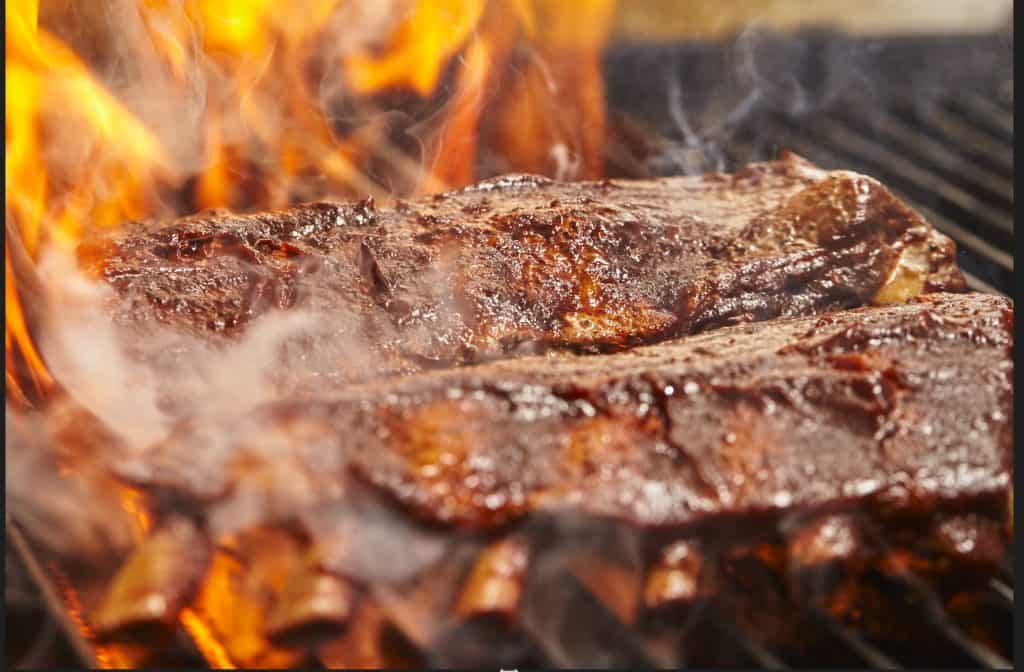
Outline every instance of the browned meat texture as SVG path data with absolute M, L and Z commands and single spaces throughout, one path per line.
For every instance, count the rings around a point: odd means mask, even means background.
M 384 660 L 396 637 L 442 661 L 494 664 L 576 650 L 563 664 L 633 659 L 629 642 L 643 637 L 660 666 L 677 666 L 680 641 L 690 662 L 714 664 L 723 645 L 716 618 L 734 623 L 764 647 L 803 659 L 851 663 L 829 648 L 827 618 L 882 642 L 926 645 L 940 662 L 948 652 L 931 646 L 935 629 L 920 613 L 921 596 L 905 587 L 924 580 L 928 594 L 971 617 L 989 576 L 1006 576 L 1011 525 L 1006 524 L 1012 465 L 1012 302 L 979 294 L 930 294 L 906 304 L 735 326 L 622 353 L 588 356 L 558 353 L 355 385 L 329 401 L 277 403 L 227 422 L 195 421 L 117 472 L 149 493 L 161 526 L 120 570 L 102 613 L 121 616 L 98 624 L 104 635 L 122 638 L 165 625 L 167 613 L 137 613 L 125 593 L 161 595 L 176 609 L 191 582 L 146 569 L 149 549 L 181 512 L 191 511 L 219 550 L 195 603 L 197 612 L 216 623 L 231 657 L 248 662 L 293 654 L 281 647 L 337 639 L 319 650 L 322 661 Z M 229 554 L 240 608 L 217 596 Z M 611 618 L 624 629 L 619 645 L 602 639 Z M 576 642 L 568 645 L 562 614 L 568 613 Z
M 320 500 L 342 497 L 344 477 L 354 474 L 425 520 L 471 528 L 492 527 L 531 512 L 580 512 L 648 527 L 681 530 L 728 518 L 730 524 L 704 526 L 707 534 L 744 536 L 767 519 L 797 511 L 874 510 L 905 515 L 974 506 L 1004 511 L 1012 466 L 1012 303 L 1002 298 L 975 294 L 933 294 L 899 306 L 869 308 L 725 328 L 693 337 L 604 356 L 551 355 L 525 358 L 356 386 L 334 400 L 272 405 L 244 419 L 187 427 L 120 472 L 138 484 L 209 506 L 214 521 L 242 502 L 260 501 L 268 518 L 286 518 Z
M 316 327 L 301 336 L 301 360 L 281 367 L 284 377 L 314 376 L 343 382 L 542 350 L 607 351 L 734 324 L 867 304 L 900 302 L 922 291 L 960 291 L 965 285 L 954 261 L 954 245 L 872 178 L 846 171 L 824 171 L 789 153 L 779 161 L 752 165 L 737 173 L 638 181 L 607 181 L 564 184 L 533 176 L 509 176 L 415 202 L 376 207 L 372 204 L 314 203 L 283 212 L 245 216 L 208 212 L 162 226 L 135 224 L 112 237 L 92 239 L 80 247 L 80 257 L 116 289 L 111 308 L 114 321 L 149 334 L 158 324 L 214 345 L 232 341 L 276 309 L 311 314 Z

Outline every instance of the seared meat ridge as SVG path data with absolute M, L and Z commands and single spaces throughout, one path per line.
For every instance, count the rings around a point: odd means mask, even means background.
M 197 425 L 151 449 L 133 478 L 147 487 L 172 489 L 191 501 L 214 500 L 230 491 L 231 481 L 279 467 L 281 474 L 262 483 L 299 479 L 306 496 L 353 471 L 427 520 L 477 528 L 499 524 L 532 511 L 576 510 L 654 527 L 688 527 L 717 517 L 819 507 L 864 506 L 862 500 L 885 496 L 915 507 L 1007 492 L 1011 464 L 1012 304 L 1003 298 L 974 294 L 934 294 L 903 305 L 744 325 L 611 355 L 587 357 L 568 355 L 531 357 L 353 387 L 332 401 L 275 404 L 229 426 Z M 338 465 L 336 472 L 300 467 L 311 458 Z M 203 446 L 230 436 L 233 448 Z
M 959 291 L 965 286 L 954 260 L 954 245 L 872 178 L 846 171 L 825 171 L 790 153 L 778 161 L 751 165 L 736 173 L 659 179 L 561 184 L 535 176 L 508 176 L 429 198 L 377 208 L 370 200 L 358 204 L 316 203 L 281 212 L 246 216 L 207 212 L 159 227 L 136 223 L 112 237 L 88 241 L 80 249 L 82 259 L 117 290 L 110 309 L 116 321 L 144 331 L 160 324 L 213 343 L 231 340 L 272 309 L 309 311 L 331 327 L 305 345 L 326 352 L 327 373 L 346 381 L 552 349 L 605 352 L 736 323 L 810 314 L 870 303 L 899 303 L 923 291 Z M 338 345 L 341 341 L 371 353 L 375 366 L 354 365 Z

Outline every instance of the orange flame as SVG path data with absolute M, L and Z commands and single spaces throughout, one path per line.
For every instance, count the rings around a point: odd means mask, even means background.
M 387 197 L 393 190 L 429 193 L 479 180 L 482 152 L 501 157 L 497 169 L 545 173 L 566 178 L 599 177 L 605 125 L 599 54 L 608 36 L 615 0 L 390 0 L 383 2 L 300 0 L 284 8 L 268 0 L 115 0 L 127 25 L 116 36 L 76 23 L 89 17 L 58 8 L 41 15 L 38 0 L 6 0 L 6 209 L 11 233 L 30 264 L 46 251 L 69 252 L 92 230 L 119 226 L 121 222 L 210 208 L 267 209 L 327 195 Z M 25 283 L 10 245 L 5 248 L 5 351 L 8 388 L 25 404 L 42 398 L 56 385 L 31 334 L 40 327 L 31 317 L 46 310 L 24 311 Z M 415 134 L 426 156 L 416 157 L 400 147 L 386 121 L 387 96 L 404 91 L 430 102 Z M 89 38 L 117 44 L 116 58 L 148 64 L 146 82 L 122 82 L 99 66 Z M 346 128 L 330 115 L 336 98 L 361 111 L 367 122 Z M 198 132 L 186 134 L 173 114 L 194 113 Z M 187 102 L 167 113 L 153 98 Z
M 70 254 L 84 235 L 131 220 L 186 213 L 201 208 L 266 209 L 323 196 L 387 196 L 395 191 L 431 193 L 480 179 L 481 156 L 498 156 L 500 170 L 538 172 L 566 178 L 600 177 L 605 124 L 600 54 L 609 33 L 616 0 L 298 0 L 287 5 L 269 0 L 113 0 L 98 6 L 125 9 L 117 34 L 96 38 L 103 30 L 80 30 L 84 15 L 53 10 L 41 18 L 38 0 L 6 0 L 6 208 L 9 239 L 5 246 L 5 355 L 7 390 L 24 407 L 42 401 L 56 385 L 34 339 L 46 307 L 28 303 L 27 286 L 50 280 L 32 275 L 31 265 L 47 252 Z M 263 646 L 255 610 L 237 608 L 230 565 L 221 553 L 193 608 L 179 616 L 213 666 L 233 666 L 217 624 L 229 626 L 244 649 Z M 424 157 L 406 150 L 387 121 L 388 97 L 404 92 L 427 106 L 413 138 L 425 146 Z M 144 81 L 122 81 L 103 68 L 93 52 L 115 43 L 118 62 L 138 60 Z M 125 489 L 121 501 L 144 535 L 153 523 L 139 493 Z M 356 125 L 331 117 L 337 99 L 358 112 Z M 280 664 L 291 664 L 291 653 L 273 652 Z M 81 616 L 73 591 L 68 593 L 73 616 Z M 195 116 L 193 132 L 175 115 Z M 110 652 L 100 648 L 101 664 L 115 663 Z M 107 44 L 81 46 L 89 36 Z
M 392 34 L 388 47 L 382 55 L 376 56 L 364 50 L 352 54 L 345 63 L 348 76 L 354 90 L 363 93 L 371 93 L 390 88 L 408 87 L 425 97 L 434 90 L 442 69 L 450 58 L 461 48 L 481 18 L 485 4 L 484 0 L 425 0 L 417 3 Z
M 62 42 L 38 27 L 38 4 L 33 0 L 7 0 L 6 59 L 6 209 L 10 228 L 30 257 L 35 258 L 44 244 L 68 250 L 81 238 L 84 223 L 103 228 L 143 216 L 153 209 L 148 191 L 169 173 L 160 145 L 144 126 L 92 77 L 87 66 Z M 6 310 L 5 342 L 8 384 L 28 399 L 18 380 L 16 361 L 20 358 L 26 365 L 37 397 L 53 381 L 29 335 L 30 327 L 22 308 L 8 243 L 5 254 Z

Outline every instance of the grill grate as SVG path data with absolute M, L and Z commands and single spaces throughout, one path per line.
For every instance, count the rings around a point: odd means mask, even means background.
M 924 607 L 924 613 L 936 632 L 948 642 L 952 644 L 969 658 L 968 662 L 990 669 L 1012 669 L 1013 665 L 1005 658 L 971 637 L 951 621 L 931 588 L 918 577 L 908 574 L 899 578 L 919 598 Z
M 561 581 L 562 589 L 576 592 L 575 598 L 601 631 L 614 634 L 614 647 L 605 649 L 605 655 L 626 656 L 633 667 L 677 667 L 685 664 L 686 637 L 711 637 L 719 650 L 726 652 L 727 659 L 713 664 L 739 665 L 778 670 L 807 666 L 805 657 L 790 658 L 763 645 L 755 633 L 746 631 L 714 605 L 705 604 L 697 617 L 665 638 L 639 636 L 633 628 L 617 620 L 612 611 L 579 582 Z M 15 526 L 8 525 L 8 541 L 41 590 L 52 617 L 44 624 L 28 652 L 21 655 L 22 668 L 68 664 L 74 659 L 66 645 L 56 652 L 51 646 L 59 623 L 81 662 L 94 669 L 131 665 L 138 653 L 112 645 L 98 645 L 78 622 L 76 598 L 69 599 L 68 579 L 54 567 L 39 561 Z M 950 619 L 933 589 L 920 578 L 906 573 L 895 578 L 920 606 L 942 657 L 930 665 L 995 669 L 1012 669 L 1011 653 L 998 652 L 972 637 Z M 825 609 L 805 605 L 821 629 L 813 635 L 827 638 L 831 659 L 842 665 L 863 665 L 878 669 L 898 669 L 921 666 L 919 660 L 892 652 L 837 619 Z M 534 636 L 532 665 L 594 666 L 589 649 L 593 645 L 588 634 L 583 649 L 545 644 L 541 636 Z M 1012 619 L 1013 589 L 1004 579 L 992 578 L 988 589 L 993 602 Z M 202 658 L 184 630 L 180 629 L 176 663 L 194 668 L 201 664 Z M 446 656 L 432 652 L 420 654 L 443 665 L 452 662 Z
M 628 119 L 630 139 L 620 139 L 608 160 L 621 176 L 657 175 L 711 169 L 731 170 L 750 161 L 774 159 L 781 149 L 789 149 L 829 169 L 852 169 L 876 177 L 958 244 L 958 259 L 974 289 L 1007 294 L 1012 292 L 1014 263 L 1012 36 L 859 40 L 814 32 L 793 38 L 746 34 L 730 44 L 622 45 L 609 54 L 607 81 L 614 119 Z M 794 74 L 751 71 L 750 60 L 783 62 Z
M 957 156 L 945 150 L 936 154 L 929 143 L 939 142 L 930 138 L 921 143 L 915 142 L 925 134 L 902 133 L 902 143 L 890 142 L 882 132 L 858 127 L 841 112 L 801 123 L 778 115 L 766 118 L 765 127 L 777 132 L 779 144 L 787 146 L 826 167 L 846 167 L 875 176 L 921 213 L 938 229 L 957 241 L 960 266 L 972 276 L 972 283 L 976 289 L 1008 293 L 1012 285 L 1013 257 L 1007 250 L 1013 246 L 1013 197 L 1011 180 L 990 173 L 963 154 Z M 959 166 L 958 172 L 972 177 L 954 182 L 949 171 L 942 168 L 942 163 Z M 893 116 L 878 124 L 895 126 L 904 123 Z M 1012 143 L 1003 152 L 1012 155 Z

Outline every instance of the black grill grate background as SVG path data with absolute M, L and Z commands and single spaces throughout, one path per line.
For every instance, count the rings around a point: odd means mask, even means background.
M 790 149 L 824 167 L 849 169 L 875 176 L 958 243 L 960 262 L 976 289 L 1011 293 L 1013 266 L 1013 46 L 1011 34 L 953 38 L 856 39 L 832 33 L 810 32 L 791 37 L 748 31 L 729 42 L 664 45 L 618 45 L 605 56 L 610 110 L 619 130 L 609 155 L 611 171 L 622 176 L 661 175 L 731 169 L 752 161 L 776 158 L 781 149 Z

